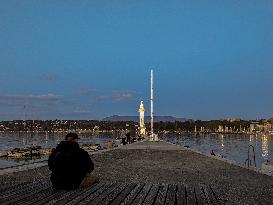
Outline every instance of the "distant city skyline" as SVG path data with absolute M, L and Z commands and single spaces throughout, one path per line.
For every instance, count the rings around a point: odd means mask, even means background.
M 143 100 L 147 116 L 150 112 L 150 69 L 154 69 L 155 96 L 154 109 L 155 116 L 171 116 L 197 120 L 205 120 L 230 118 L 257 119 L 273 117 L 273 1 L 269 0 L 217 1 L 219 0 L 189 1 L 184 0 L 167 2 L 162 0 L 141 1 L 106 1 L 102 0 L 54 1 L 42 1 L 30 0 L 26 1 L 10 0 L 0 2 L 0 120 L 26 119 L 100 119 L 114 115 L 134 116 L 138 114 L 139 102 Z

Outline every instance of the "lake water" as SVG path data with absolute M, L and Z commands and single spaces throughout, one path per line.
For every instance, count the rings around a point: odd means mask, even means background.
M 235 161 L 241 165 L 245 165 L 246 160 L 248 157 L 248 153 L 249 145 L 253 145 L 255 153 L 257 167 L 260 168 L 263 162 L 269 160 L 272 164 L 273 160 L 273 136 L 271 135 L 258 134 L 254 135 L 230 134 L 181 134 L 183 135 L 163 136 L 159 137 L 163 140 L 178 144 L 182 146 L 189 146 L 191 149 L 196 150 L 205 154 L 210 154 L 212 149 L 216 155 Z M 250 158 L 253 166 L 254 165 L 253 154 L 252 148 L 250 148 Z
M 61 133 L 35 132 L 0 132 L 0 153 L 6 152 L 11 150 L 15 148 L 21 148 L 33 146 L 40 146 L 44 148 L 54 148 L 60 141 L 64 140 L 66 133 Z M 79 135 L 80 139 L 78 141 L 80 145 L 85 144 L 99 144 L 105 148 L 108 141 L 113 139 L 113 136 L 107 135 L 106 134 L 100 135 L 96 135 L 87 134 L 83 135 Z M 30 159 L 22 161 L 23 160 L 10 159 L 6 160 L 0 159 L 0 168 L 8 167 L 26 163 L 36 161 L 41 161 L 41 159 L 34 159 L 30 160 Z
M 209 154 L 213 149 L 216 155 L 220 155 L 228 159 L 233 160 L 245 166 L 245 161 L 248 156 L 248 151 L 249 145 L 254 145 L 257 167 L 261 167 L 261 164 L 267 160 L 273 161 L 273 135 L 233 135 L 229 134 L 225 135 L 219 134 L 202 134 L 198 135 L 192 134 L 181 134 L 179 135 L 164 135 L 160 136 L 160 139 L 184 146 L 188 146 L 192 149 L 199 151 L 205 154 Z M 0 135 L 0 153 L 5 152 L 18 147 L 21 148 L 29 146 L 38 145 L 47 148 L 54 148 L 59 142 L 63 140 L 66 133 L 28 133 L 22 132 L 18 133 L 12 132 L 2 132 Z M 80 137 L 79 144 L 83 144 L 87 143 L 94 144 L 99 144 L 103 147 L 106 147 L 106 143 L 114 138 L 111 134 L 95 135 L 88 134 L 86 135 L 79 135 Z M 24 163 L 26 163 L 26 161 L 11 160 L 0 160 L 0 168 L 12 166 Z M 253 154 L 251 149 L 250 157 L 253 165 Z

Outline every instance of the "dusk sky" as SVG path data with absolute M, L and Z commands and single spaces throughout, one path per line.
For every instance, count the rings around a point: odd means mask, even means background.
M 27 119 L 98 119 L 112 115 L 138 115 L 137 110 L 142 99 L 148 115 L 150 111 L 150 69 L 154 68 L 155 86 L 155 115 L 169 115 L 201 120 L 235 117 L 246 119 L 268 118 L 273 117 L 273 0 L 182 0 L 176 1 L 154 0 L 30 0 L 0 0 L 0 120 Z

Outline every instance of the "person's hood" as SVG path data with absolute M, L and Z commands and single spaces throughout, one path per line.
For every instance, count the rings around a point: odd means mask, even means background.
M 79 144 L 77 142 L 65 141 L 61 141 L 56 148 L 56 151 L 65 151 L 79 149 Z

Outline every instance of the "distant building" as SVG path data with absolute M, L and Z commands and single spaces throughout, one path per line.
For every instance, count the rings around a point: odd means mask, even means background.
M 227 118 L 226 120 L 229 122 L 238 122 L 242 120 L 239 118 Z
M 93 129 L 93 131 L 99 131 L 99 126 L 95 125 Z
M 263 128 L 265 132 L 271 131 L 272 130 L 272 126 L 269 122 L 265 122 L 267 123 L 264 123 L 263 127 L 264 126 Z
M 224 130 L 223 126 L 221 125 L 219 125 L 218 128 L 218 132 L 223 132 Z
M 255 130 L 255 124 L 250 124 L 250 131 L 252 134 Z
M 138 112 L 140 113 L 139 120 L 139 134 L 142 136 L 146 135 L 146 131 L 145 122 L 144 116 L 145 110 L 144 106 L 143 101 L 141 101 L 140 106 Z
M 250 132 L 255 132 L 253 131 L 257 132 L 257 131 L 260 132 L 267 132 L 272 131 L 272 125 L 268 122 L 264 122 L 261 124 L 257 124 L 259 123 L 255 124 L 251 124 L 250 127 Z M 253 125 L 254 125 L 254 131 L 253 129 Z
M 255 133 L 253 132 L 261 131 L 262 127 L 263 126 L 259 125 L 259 122 L 252 122 L 250 125 L 249 129 L 250 133 Z

